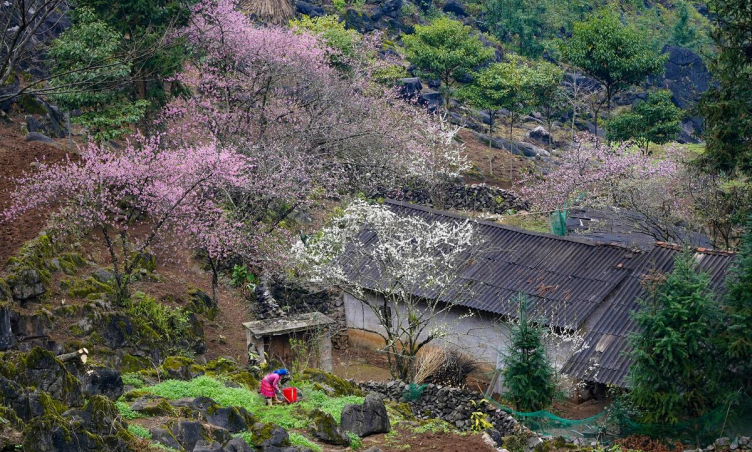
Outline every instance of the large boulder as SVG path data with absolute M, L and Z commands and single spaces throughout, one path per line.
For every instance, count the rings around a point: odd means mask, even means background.
M 204 425 L 200 421 L 181 419 L 167 422 L 164 426 L 150 429 L 152 435 L 152 439 L 165 446 L 181 450 L 193 451 L 199 441 L 216 442 L 223 444 L 227 443 L 233 437 L 227 430 Z
M 402 98 L 407 99 L 412 99 L 418 96 L 422 89 L 422 85 L 418 77 L 412 77 L 399 79 L 397 81 L 399 88 L 399 93 Z
M 349 404 L 344 407 L 341 414 L 341 427 L 346 431 L 352 432 L 362 437 L 378 433 L 388 433 L 391 429 L 389 420 L 386 408 L 380 396 L 375 393 L 370 393 L 366 398 L 362 405 Z
M 42 416 L 48 411 L 55 411 L 57 407 L 51 396 L 45 392 L 22 387 L 21 385 L 4 377 L 0 377 L 0 403 L 5 406 L 13 410 L 18 417 L 24 421 L 28 421 L 36 417 Z
M 38 132 L 30 132 L 25 136 L 25 141 L 30 142 L 39 142 L 52 145 L 58 147 L 59 145 L 55 140 L 42 133 Z
M 291 445 L 287 431 L 283 428 L 274 424 L 268 423 L 256 423 L 250 430 L 252 435 L 251 440 L 254 446 L 263 452 L 310 452 L 310 449 Z
M 527 133 L 527 138 L 540 142 L 550 144 L 552 141 L 552 136 L 545 128 L 541 126 L 537 126 L 532 130 Z
M 324 9 L 319 6 L 313 5 L 305 1 L 298 0 L 296 3 L 296 8 L 298 13 L 312 17 L 317 17 L 324 16 L 326 13 Z
M 309 432 L 324 443 L 342 446 L 348 446 L 350 443 L 350 439 L 343 429 L 340 428 L 333 416 L 323 411 L 316 409 L 310 414 L 311 422 L 309 426 Z
M 654 79 L 654 84 L 660 87 L 672 91 L 672 102 L 680 108 L 685 109 L 693 105 L 706 90 L 711 86 L 712 78 L 706 66 L 701 57 L 690 49 L 668 45 L 663 48 L 663 53 L 668 55 L 663 75 Z
M 443 12 L 452 14 L 459 18 L 463 18 L 468 17 L 468 14 L 462 6 L 462 5 L 453 0 L 448 1 L 443 8 Z
M 242 407 L 222 407 L 209 397 L 199 397 L 192 400 L 174 401 L 173 406 L 180 407 L 184 407 L 199 413 L 204 420 L 213 425 L 227 430 L 232 433 L 237 433 L 246 431 L 256 423 L 254 416 Z
M 112 400 L 116 400 L 124 393 L 124 384 L 120 372 L 115 369 L 104 367 L 93 367 L 85 372 L 81 379 L 83 386 L 83 392 L 88 398 L 97 395 L 102 395 Z
M 46 288 L 42 276 L 38 270 L 27 268 L 19 271 L 11 276 L 6 280 L 12 291 L 13 298 L 19 301 L 25 301 L 35 299 L 45 294 Z
M 254 452 L 254 449 L 249 445 L 248 445 L 242 437 L 235 437 L 227 443 L 224 447 L 225 452 Z
M 69 407 L 83 406 L 83 395 L 80 381 L 66 368 L 64 364 L 49 351 L 36 347 L 22 359 L 17 369 L 19 380 L 27 386 L 34 387 L 48 393 L 54 398 L 61 401 Z

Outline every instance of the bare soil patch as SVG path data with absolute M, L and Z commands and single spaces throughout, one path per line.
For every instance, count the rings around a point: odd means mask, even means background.
M 10 205 L 9 196 L 16 186 L 14 179 L 22 176 L 24 172 L 32 170 L 35 162 L 40 161 L 47 163 L 52 163 L 64 161 L 68 152 L 52 145 L 36 142 L 26 142 L 17 124 L 10 124 L 0 123 L 0 213 L 4 212 Z M 36 210 L 27 213 L 10 222 L 4 221 L 0 218 L 0 265 L 17 251 L 23 243 L 35 237 L 44 227 L 49 215 L 48 210 Z
M 458 452 L 472 451 L 477 452 L 494 452 L 497 450 L 485 443 L 480 434 L 469 434 L 462 435 L 453 432 L 449 433 L 438 432 L 434 433 L 429 432 L 419 433 L 397 427 L 397 434 L 382 435 L 375 435 L 363 439 L 364 449 L 375 445 L 384 452 L 415 451 Z

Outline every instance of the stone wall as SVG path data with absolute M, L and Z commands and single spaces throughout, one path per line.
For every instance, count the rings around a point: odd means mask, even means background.
M 448 422 L 465 431 L 471 427 L 470 416 L 475 411 L 482 411 L 488 415 L 487 419 L 502 436 L 512 434 L 519 425 L 513 417 L 487 403 L 480 404 L 474 407 L 472 401 L 479 403 L 483 399 L 483 395 L 474 391 L 431 384 L 427 385 L 418 399 L 413 401 L 404 401 L 403 395 L 410 385 L 400 381 L 378 382 L 369 381 L 358 384 L 364 393 L 375 392 L 380 394 L 387 399 L 398 402 L 406 402 L 410 407 L 413 414 L 419 419 L 430 419 L 437 418 Z
M 382 190 L 376 196 L 442 209 L 450 209 L 504 214 L 510 210 L 521 211 L 530 209 L 529 203 L 521 198 L 515 192 L 483 184 L 466 185 L 462 184 L 452 184 L 438 190 L 438 194 L 433 196 L 427 188 L 419 187 L 408 187 L 396 189 Z

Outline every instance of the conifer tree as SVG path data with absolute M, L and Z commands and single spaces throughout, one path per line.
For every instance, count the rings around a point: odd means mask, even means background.
M 727 282 L 727 291 L 725 297 L 725 307 L 729 316 L 729 326 L 725 334 L 727 354 L 734 378 L 740 381 L 736 384 L 752 396 L 752 256 L 752 216 L 748 224 L 739 256 L 731 270 Z
M 515 404 L 517 410 L 524 411 L 536 411 L 541 410 L 549 406 L 555 393 L 554 370 L 547 356 L 542 338 L 542 326 L 529 317 L 529 304 L 527 298 L 521 294 L 516 298 L 519 305 L 519 322 L 512 330 L 512 341 L 510 353 L 504 360 L 504 382 L 506 389 L 504 396 Z
M 641 309 L 633 315 L 639 331 L 630 338 L 632 363 L 630 379 L 631 392 L 627 395 L 627 399 L 640 415 L 640 422 L 670 424 L 677 423 L 683 418 L 696 418 L 718 405 L 720 396 L 718 355 L 716 345 L 719 327 L 719 312 L 709 288 L 710 280 L 708 274 L 696 272 L 694 268 L 694 251 L 688 248 L 674 259 L 674 270 L 663 280 L 663 275 L 655 274 L 646 275 L 645 282 L 654 284 L 648 288 L 649 295 L 640 300 Z

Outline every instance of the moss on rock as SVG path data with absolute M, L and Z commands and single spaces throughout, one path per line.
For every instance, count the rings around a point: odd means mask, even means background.
M 76 278 L 69 278 L 61 282 L 61 289 L 66 291 L 67 295 L 74 298 L 86 298 L 92 295 L 96 295 L 100 296 L 104 294 L 108 294 L 113 292 L 113 287 L 109 284 L 103 283 L 90 276 L 84 279 Z
M 147 358 L 133 355 L 129 354 L 125 354 L 121 360 L 121 372 L 126 373 L 137 372 L 143 370 L 147 370 L 152 368 L 151 362 Z
M 241 371 L 230 375 L 228 377 L 229 380 L 239 384 L 250 390 L 254 391 L 258 390 L 259 386 L 259 380 L 254 377 L 250 372 L 245 371 Z
M 252 445 L 258 448 L 263 448 L 267 446 L 290 446 L 289 436 L 284 429 L 272 423 L 255 423 L 250 430 Z
M 334 390 L 334 396 L 337 397 L 352 395 L 357 396 L 362 396 L 362 392 L 356 384 L 343 379 L 332 374 L 319 369 L 314 369 L 310 368 L 304 370 L 302 374 L 302 379 L 316 383 L 325 384 Z

